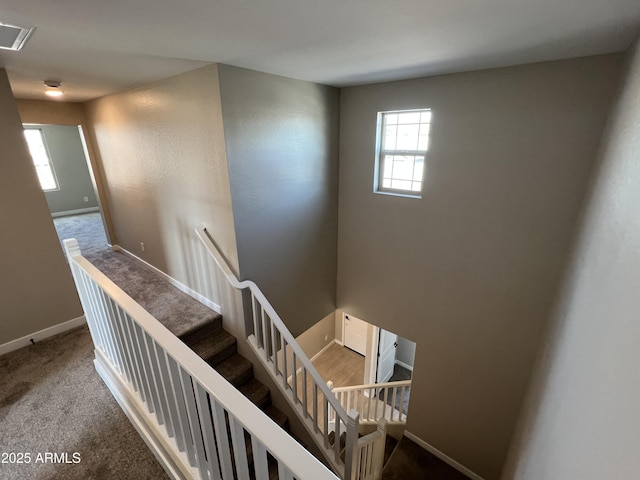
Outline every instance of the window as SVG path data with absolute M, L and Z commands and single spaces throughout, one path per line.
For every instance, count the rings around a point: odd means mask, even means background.
M 57 182 L 50 158 L 46 147 L 41 129 L 31 129 L 24 129 L 24 134 L 32 157 L 41 186 L 44 191 L 56 190 L 59 188 Z
M 429 146 L 429 133 L 432 115 L 431 110 L 427 109 L 413 110 L 382 112 L 378 113 L 378 131 L 375 187 L 374 191 L 380 193 L 387 193 L 421 198 L 424 179 L 426 154 Z

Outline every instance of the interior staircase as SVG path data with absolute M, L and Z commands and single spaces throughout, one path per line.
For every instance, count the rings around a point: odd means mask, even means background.
M 93 264 L 214 369 L 285 431 L 289 431 L 289 420 L 285 414 L 272 404 L 270 389 L 254 377 L 252 363 L 238 352 L 236 338 L 223 328 L 222 316 L 174 287 L 150 268 L 121 252 L 103 251 L 86 257 Z M 467 478 L 405 438 L 400 443 L 388 434 L 385 440 L 383 471 L 381 478 L 389 480 L 403 478 L 432 478 L 426 471 L 438 471 L 442 480 L 458 480 Z M 278 478 L 277 463 L 269 458 L 269 479 Z M 346 433 L 342 432 L 339 439 L 341 456 L 344 461 L 346 438 Z M 247 434 L 245 441 L 248 457 L 252 459 L 252 444 Z M 331 432 L 328 439 L 331 446 L 336 444 L 335 432 Z M 420 455 L 426 456 L 422 461 L 416 461 Z M 250 478 L 256 477 L 250 468 Z M 429 468 L 424 469 L 425 462 L 429 464 Z M 413 451 L 417 447 L 421 452 Z
M 131 297 L 142 306 L 242 393 L 276 423 L 281 428 L 289 432 L 289 420 L 284 412 L 272 405 L 270 389 L 254 377 L 252 363 L 237 352 L 237 339 L 223 328 L 223 319 L 221 315 L 185 294 L 139 262 L 120 252 L 102 252 L 96 255 L 87 256 L 89 260 Z M 270 463 L 270 478 L 277 478 L 277 465 Z M 252 446 L 247 436 L 245 440 L 250 459 Z

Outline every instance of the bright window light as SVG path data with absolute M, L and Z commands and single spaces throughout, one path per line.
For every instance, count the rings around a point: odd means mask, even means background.
M 377 173 L 374 191 L 381 193 L 388 193 L 421 198 L 424 179 L 426 155 L 429 145 L 429 133 L 432 116 L 431 110 L 427 109 L 402 111 L 380 112 L 378 118 Z
M 41 129 L 25 129 L 24 133 L 36 170 L 42 189 L 45 191 L 57 190 L 59 188 L 50 158 Z

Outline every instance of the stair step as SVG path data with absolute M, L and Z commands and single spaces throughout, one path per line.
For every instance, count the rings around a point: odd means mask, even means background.
M 237 388 L 250 380 L 253 375 L 253 366 L 251 362 L 241 355 L 236 353 L 219 363 L 213 366 L 224 378 Z
M 401 480 L 419 478 L 425 478 L 443 480 L 469 480 L 469 478 L 406 437 L 402 437 L 390 458 L 383 469 L 381 478 L 384 480 Z
M 286 414 L 276 407 L 272 405 L 270 405 L 264 409 L 265 414 L 268 416 L 277 424 L 284 430 L 288 430 L 289 420 Z
M 251 362 L 237 353 L 237 339 L 222 328 L 222 316 L 178 290 L 163 278 L 150 269 L 144 267 L 137 261 L 123 254 L 115 252 L 107 252 L 93 257 L 91 261 L 155 317 L 183 342 L 202 358 L 252 402 L 262 410 L 281 428 L 288 430 L 289 420 L 283 412 L 271 404 L 271 394 L 270 389 L 253 377 L 253 366 Z M 252 446 L 249 435 L 245 433 L 245 446 L 249 455 L 249 477 L 255 479 L 255 470 L 253 466 Z M 278 479 L 278 464 L 269 454 L 268 459 L 269 470 L 268 479 Z M 229 417 L 225 415 L 225 419 L 228 429 L 230 421 Z
M 187 324 L 185 323 L 173 322 L 175 325 L 170 330 L 186 344 L 191 345 L 195 344 L 219 330 L 222 329 L 222 316 L 212 311 L 210 315 L 201 318 L 195 321 L 191 320 L 191 322 Z
M 383 465 L 386 465 L 390 457 L 399 443 L 395 438 L 390 435 L 386 435 L 385 442 L 384 454 Z
M 261 409 L 264 409 L 270 405 L 271 399 L 269 388 L 254 378 L 253 378 L 239 386 L 238 390 L 253 403 Z
M 211 334 L 204 336 L 199 340 L 188 346 L 197 354 L 211 365 L 219 363 L 237 352 L 237 342 L 236 338 L 223 329 L 219 329 Z
M 342 432 L 340 436 L 340 449 L 341 451 L 345 448 L 346 444 L 346 432 Z M 335 442 L 335 431 L 333 431 L 328 434 L 328 438 L 330 445 L 334 446 Z

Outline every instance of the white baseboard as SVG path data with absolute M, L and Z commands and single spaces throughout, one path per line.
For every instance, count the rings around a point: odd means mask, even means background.
M 404 436 L 411 440 L 446 463 L 472 480 L 484 480 L 483 478 L 446 455 L 420 438 L 405 429 Z
M 32 339 L 36 342 L 58 334 L 71 329 L 82 325 L 86 323 L 86 317 L 82 316 L 56 325 L 55 325 L 33 333 L 0 345 L 0 355 L 2 355 L 21 348 L 30 345 Z
M 339 345 L 342 346 L 344 346 L 344 344 L 342 340 L 334 339 L 334 342 Z
M 54 218 L 66 216 L 77 215 L 79 214 L 95 212 L 99 212 L 99 207 L 90 207 L 88 208 L 87 208 L 72 210 L 57 212 L 52 212 L 51 215 Z
M 339 343 L 335 339 L 330 342 L 313 356 L 313 357 L 310 358 L 310 362 L 312 363 L 330 348 L 334 343 Z M 296 375 L 300 374 L 302 370 L 302 366 L 296 370 Z M 287 380 L 287 382 L 291 382 L 292 380 L 293 375 L 290 375 Z
M 178 454 L 176 450 L 171 447 L 171 441 L 163 433 L 162 427 L 154 421 L 153 417 L 145 412 L 139 401 L 135 396 L 111 369 L 108 363 L 101 356 L 97 349 L 94 363 L 96 370 L 130 421 L 170 478 L 177 480 L 188 480 L 199 477 L 188 465 L 188 459 Z
M 403 362 L 396 359 L 395 362 L 395 364 L 397 364 L 404 368 L 405 368 L 413 372 L 413 367 Z
M 312 362 L 316 360 L 318 358 L 324 353 L 335 343 L 337 343 L 335 339 L 330 342 L 313 356 L 310 360 Z
M 112 248 L 114 251 L 118 251 L 125 254 L 139 262 L 166 280 L 172 285 L 181 291 L 218 313 L 222 313 L 221 307 L 216 303 L 195 291 L 144 260 L 127 250 L 118 245 L 113 245 Z

